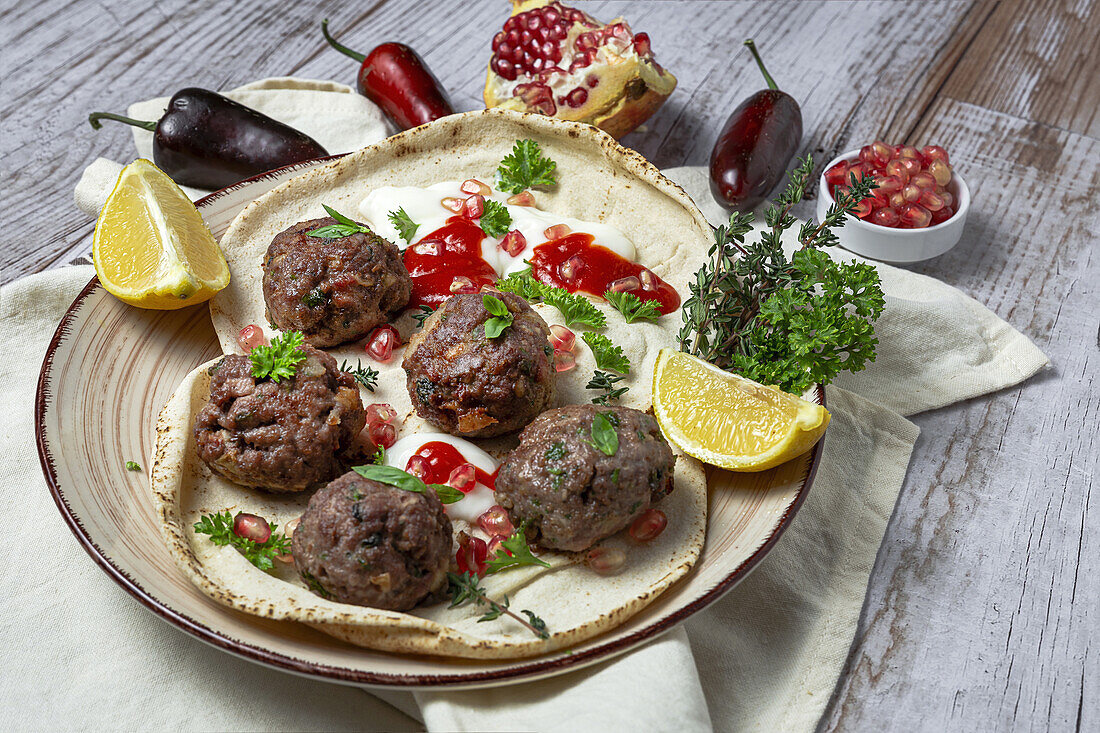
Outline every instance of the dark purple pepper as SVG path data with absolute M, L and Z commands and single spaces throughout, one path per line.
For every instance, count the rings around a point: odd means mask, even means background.
M 710 160 L 710 180 L 712 192 L 717 201 L 728 208 L 744 211 L 750 210 L 762 202 L 782 179 L 800 143 L 802 134 L 802 118 L 798 103 L 787 93 L 780 91 L 766 69 L 751 39 L 745 42 L 755 58 L 769 87 L 756 93 L 744 101 L 728 118 L 713 148 Z
M 179 184 L 208 189 L 218 189 L 270 170 L 303 161 L 328 156 L 328 152 L 312 138 L 287 125 L 215 92 L 198 88 L 187 88 L 176 93 L 171 99 L 164 115 L 156 122 L 137 120 L 109 113 L 92 113 L 88 120 L 95 130 L 101 127 L 100 119 L 110 119 L 146 129 L 154 133 L 153 155 L 155 164 Z

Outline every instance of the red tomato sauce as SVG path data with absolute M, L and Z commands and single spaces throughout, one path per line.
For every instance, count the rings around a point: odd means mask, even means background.
M 442 484 L 446 482 L 453 470 L 467 461 L 460 451 L 450 444 L 440 441 L 432 441 L 425 444 L 412 455 L 422 457 L 428 462 L 429 468 L 427 475 L 421 477 L 424 482 L 430 484 L 435 483 Z M 475 466 L 476 482 L 495 490 L 495 484 L 496 472 L 489 474 Z M 469 493 L 475 487 L 475 483 L 470 483 L 465 493 Z
M 491 285 L 498 279 L 495 270 L 481 257 L 481 242 L 485 235 L 481 228 L 473 220 L 459 216 L 450 217 L 444 226 L 425 236 L 414 245 L 407 247 L 403 252 L 404 263 L 412 279 L 413 287 L 409 307 L 414 308 L 423 304 L 435 309 L 455 292 L 450 289 L 456 277 L 464 276 L 473 281 L 473 292 L 478 292 L 484 285 Z M 432 253 L 433 248 L 438 248 L 438 253 Z

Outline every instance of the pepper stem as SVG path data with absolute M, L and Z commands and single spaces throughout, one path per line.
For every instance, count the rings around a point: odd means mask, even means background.
M 102 125 L 99 121 L 101 119 L 108 119 L 118 121 L 147 130 L 154 133 L 157 123 L 152 121 L 142 121 L 111 113 L 99 112 L 89 114 L 88 120 L 91 126 L 96 130 L 101 129 Z
M 354 51 L 336 41 L 330 34 L 327 26 L 328 20 L 327 18 L 322 21 L 321 27 L 323 35 L 328 43 L 335 49 L 356 60 L 361 63 L 365 61 L 366 55 Z
M 769 88 L 778 92 L 778 87 L 768 72 L 757 50 L 753 39 L 747 39 L 744 43 L 749 49 L 756 61 L 764 77 Z

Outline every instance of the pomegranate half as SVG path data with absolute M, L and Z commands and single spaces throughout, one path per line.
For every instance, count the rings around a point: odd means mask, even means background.
M 635 129 L 656 111 L 675 88 L 677 79 L 654 60 L 648 35 L 643 33 L 634 34 L 621 17 L 604 26 L 585 13 L 555 0 L 513 0 L 512 15 L 493 39 L 484 97 L 486 105 L 542 114 L 593 124 L 618 138 Z

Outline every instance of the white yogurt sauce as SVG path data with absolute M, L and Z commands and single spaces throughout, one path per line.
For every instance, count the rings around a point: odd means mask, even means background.
M 432 442 L 440 442 L 448 444 L 455 448 L 465 460 L 486 473 L 491 475 L 496 471 L 499 464 L 493 457 L 471 442 L 443 433 L 416 433 L 401 438 L 390 448 L 386 451 L 385 460 L 386 465 L 405 470 L 410 458 L 426 444 Z M 446 513 L 452 518 L 464 520 L 475 525 L 477 518 L 496 503 L 495 495 L 492 489 L 478 482 L 472 491 L 465 493 L 464 498 L 452 504 L 444 505 Z
M 485 198 L 504 204 L 512 218 L 511 229 L 518 229 L 527 241 L 525 249 L 513 257 L 499 247 L 502 238 L 484 237 L 482 241 L 482 257 L 498 274 L 505 275 L 525 268 L 524 260 L 531 258 L 534 247 L 547 241 L 544 231 L 549 227 L 558 224 L 567 224 L 573 232 L 592 234 L 595 243 L 608 249 L 631 261 L 635 260 L 636 250 L 631 241 L 616 228 L 606 224 L 591 222 L 540 210 L 531 206 L 508 205 L 506 201 L 510 193 L 494 191 Z M 387 186 L 372 190 L 359 205 L 360 212 L 374 232 L 402 247 L 406 245 L 387 216 L 401 207 L 415 223 L 419 225 L 413 239 L 413 245 L 441 227 L 455 214 L 440 203 L 445 196 L 465 199 L 468 195 L 460 190 L 461 181 L 436 183 L 425 188 L 408 186 L 398 187 Z

